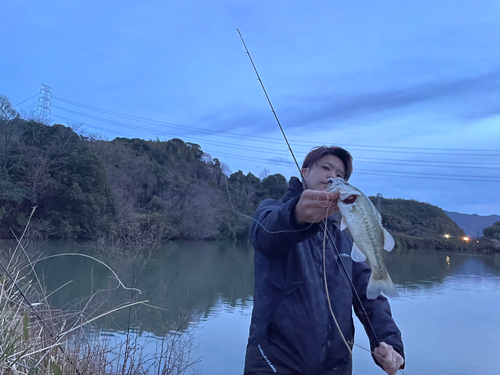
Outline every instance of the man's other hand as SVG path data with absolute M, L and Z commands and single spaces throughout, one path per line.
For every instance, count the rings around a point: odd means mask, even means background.
M 379 346 L 373 350 L 375 354 L 374 356 L 375 360 L 381 365 L 386 373 L 390 375 L 395 375 L 398 371 L 403 365 L 405 361 L 403 357 L 397 352 L 396 352 L 392 346 L 385 343 L 386 342 L 381 342 Z

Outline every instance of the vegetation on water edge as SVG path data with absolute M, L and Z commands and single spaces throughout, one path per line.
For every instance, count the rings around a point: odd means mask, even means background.
M 18 375 L 58 375 L 62 374 L 77 375 L 109 375 L 113 374 L 134 375 L 153 373 L 161 375 L 182 375 L 198 361 L 192 358 L 192 336 L 186 326 L 185 317 L 180 315 L 174 320 L 161 320 L 162 331 L 158 332 L 156 349 L 145 349 L 145 344 L 139 341 L 139 332 L 131 327 L 140 327 L 139 312 L 148 309 L 155 311 L 155 307 L 147 305 L 148 300 L 140 299 L 138 289 L 124 286 L 119 276 L 110 270 L 123 289 L 131 292 L 128 301 L 117 306 L 107 307 L 106 300 L 110 293 L 118 293 L 117 287 L 96 291 L 89 297 L 62 310 L 51 308 L 49 302 L 53 294 L 64 293 L 65 284 L 50 292 L 44 290 L 42 279 L 36 272 L 35 264 L 42 259 L 39 254 L 32 254 L 33 249 L 21 239 L 15 248 L 0 248 L 1 267 L 0 274 L 0 374 Z M 147 256 L 159 246 L 158 237 L 148 237 L 126 250 L 120 243 L 120 257 L 115 254 L 116 259 L 125 259 L 133 264 L 131 277 L 134 281 L 147 263 Z M 104 319 L 118 312 L 126 312 L 128 320 L 123 339 L 116 343 L 111 342 L 109 336 L 102 336 L 95 330 L 93 325 L 97 319 Z M 113 254 L 113 249 L 101 249 L 108 255 Z M 93 259 L 100 264 L 104 264 L 101 260 Z

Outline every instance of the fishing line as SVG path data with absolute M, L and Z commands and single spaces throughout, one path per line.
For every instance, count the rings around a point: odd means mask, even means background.
M 326 268 L 326 243 L 327 235 L 326 237 L 327 230 L 326 219 L 323 219 L 325 225 L 324 226 L 323 250 L 323 276 L 327 299 L 330 312 L 333 318 L 341 337 L 349 351 L 352 358 L 352 349 L 348 343 L 335 316 L 331 302 L 329 294 L 329 290 L 328 286 Z M 328 207 L 327 209 L 327 218 L 328 216 Z
M 227 177 L 224 175 L 227 193 L 228 195 L 229 201 L 233 211 L 238 215 L 249 219 L 253 221 L 264 229 L 267 233 L 271 234 L 288 233 L 293 233 L 307 230 L 313 226 L 315 224 L 311 223 L 308 227 L 301 229 L 293 230 L 271 231 L 265 227 L 262 223 L 250 216 L 239 212 L 236 209 L 233 204 L 230 193 L 227 180 Z
M 332 234 L 327 227 L 326 223 L 321 223 L 325 232 L 337 255 L 336 260 L 340 270 L 343 271 L 344 276 L 349 282 L 353 292 L 359 304 L 358 309 L 360 308 L 364 314 L 378 346 L 381 344 L 377 336 L 359 296 L 354 286 L 353 282 L 350 278 L 346 268 L 341 258 L 340 253 L 334 242 Z M 301 170 L 290 145 L 269 97 L 252 58 L 240 31 L 236 29 L 240 37 L 259 81 L 278 124 L 299 172 L 301 175 Z M 327 297 L 331 314 L 336 323 L 336 319 L 332 309 L 329 297 L 328 283 L 325 282 Z M 342 332 L 337 324 L 337 328 L 339 328 L 339 332 L 345 342 L 348 349 L 352 353 L 350 346 L 347 344 Z M 324 267 L 324 276 L 326 280 L 326 267 Z M 307 188 L 307 183 L 303 181 L 306 188 Z M 325 253 L 323 261 L 325 263 Z M 326 242 L 325 247 L 326 249 Z

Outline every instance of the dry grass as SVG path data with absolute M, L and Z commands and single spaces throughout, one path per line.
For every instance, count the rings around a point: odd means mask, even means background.
M 0 254 L 0 373 L 16 375 L 52 374 L 57 375 L 98 375 L 118 374 L 127 375 L 144 374 L 183 375 L 196 361 L 191 357 L 192 339 L 189 333 L 172 330 L 162 339 L 156 339 L 156 350 L 146 352 L 144 347 L 139 343 L 138 334 L 130 330 L 126 334 L 125 340 L 113 346 L 104 338 L 97 333 L 88 334 L 92 329 L 92 323 L 99 318 L 109 315 L 120 309 L 129 309 L 129 315 L 133 316 L 134 309 L 140 304 L 144 304 L 149 301 L 131 299 L 128 303 L 99 313 L 97 308 L 90 308 L 91 296 L 80 311 L 64 311 L 51 308 L 48 303 L 48 296 L 35 271 L 34 264 L 37 262 L 28 256 L 27 245 L 23 241 L 24 232 L 19 238 L 15 249 L 4 249 Z M 126 288 L 107 264 L 121 286 Z

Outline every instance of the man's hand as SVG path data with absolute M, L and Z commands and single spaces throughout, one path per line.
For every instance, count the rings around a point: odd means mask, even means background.
M 373 350 L 376 355 L 374 355 L 375 360 L 381 365 L 386 373 L 390 375 L 395 375 L 405 362 L 403 357 L 398 353 L 394 350 L 392 346 L 385 343 L 386 342 L 381 342 L 379 346 Z
M 337 205 L 337 201 L 339 197 L 339 192 L 328 192 L 308 189 L 304 190 L 295 208 L 295 216 L 297 223 L 302 225 L 306 223 L 316 223 L 339 211 Z

